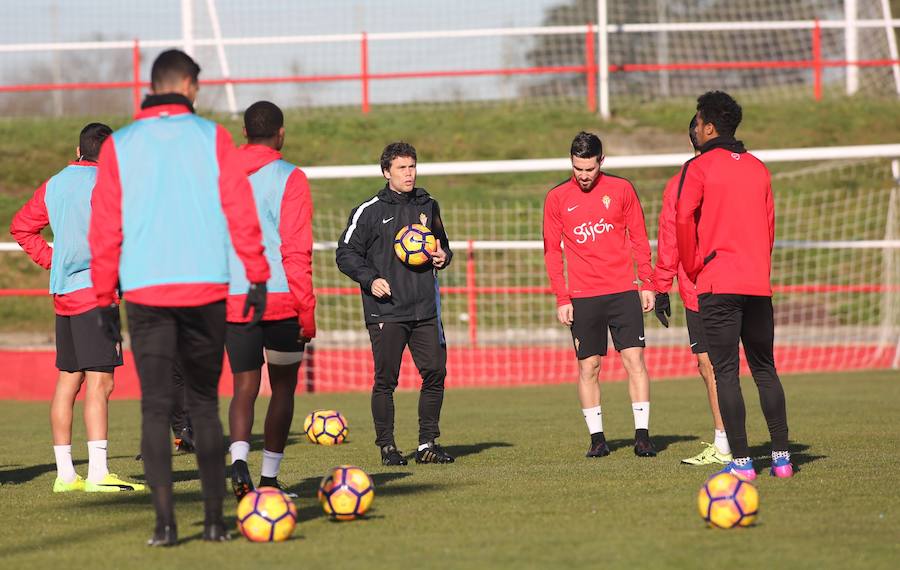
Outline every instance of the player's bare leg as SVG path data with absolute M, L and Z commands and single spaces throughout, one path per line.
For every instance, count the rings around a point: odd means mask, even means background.
M 724 424 L 719 410 L 714 371 L 708 353 L 701 353 L 697 355 L 699 372 L 706 386 L 710 408 L 713 417 L 715 430 L 724 432 Z
M 234 394 L 229 409 L 229 429 L 231 445 L 229 449 L 232 462 L 232 485 L 235 496 L 239 500 L 254 488 L 247 463 L 249 453 L 251 432 L 254 421 L 255 402 L 259 392 L 261 381 L 261 369 L 234 373 Z
M 584 417 L 591 436 L 591 445 L 585 456 L 590 458 L 608 456 L 610 452 L 603 432 L 599 375 L 601 368 L 601 356 L 597 355 L 578 360 L 579 373 L 578 386 L 578 393 Z
M 273 486 L 277 488 L 282 488 L 277 479 L 294 413 L 295 394 L 298 378 L 300 361 L 292 364 L 282 365 L 268 364 L 269 378 L 272 392 L 265 420 L 263 462 L 261 470 L 260 486 Z
M 84 419 L 87 435 L 89 455 L 89 464 L 88 481 L 94 483 L 101 483 L 108 473 L 107 459 L 108 411 L 108 401 L 114 387 L 114 381 L 113 374 L 108 372 L 86 371 L 84 374 L 86 387 L 84 405 Z
M 632 347 L 621 350 L 620 355 L 628 377 L 629 393 L 632 403 L 635 427 L 635 441 L 634 450 L 635 454 L 641 457 L 654 457 L 657 453 L 649 437 L 650 392 L 649 377 L 644 359 L 642 347 Z
M 54 486 L 54 492 L 81 491 L 84 487 L 84 482 L 76 473 L 72 459 L 71 448 L 71 440 L 74 402 L 83 382 L 83 372 L 70 372 L 60 371 L 50 407 L 50 419 L 55 458 L 57 467 L 57 476 Z
M 81 388 L 84 378 L 83 372 L 68 372 L 60 371 L 50 408 L 50 420 L 54 445 L 71 445 L 71 439 L 73 415 L 73 408 L 77 395 Z
M 88 441 L 101 440 L 107 439 L 108 429 L 108 402 L 114 387 L 114 378 L 112 373 L 88 371 L 84 373 L 86 387 L 84 405 L 84 419 Z
M 723 421 L 719 410 L 714 371 L 708 353 L 697 353 L 698 371 L 705 384 L 711 412 L 714 422 L 715 433 L 713 443 L 702 442 L 704 449 L 696 455 L 682 460 L 683 464 L 695 465 L 726 464 L 731 461 L 732 457 L 725 430 Z

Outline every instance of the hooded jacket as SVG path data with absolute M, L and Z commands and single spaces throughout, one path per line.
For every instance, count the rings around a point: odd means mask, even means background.
M 164 307 L 195 307 L 226 300 L 228 292 L 228 245 L 230 240 L 244 264 L 248 280 L 255 283 L 267 281 L 271 274 L 263 252 L 261 231 L 249 182 L 233 157 L 235 150 L 230 134 L 221 126 L 195 115 L 189 100 L 177 94 L 148 96 L 134 122 L 112 134 L 101 147 L 97 180 L 92 199 L 93 210 L 90 223 L 91 275 L 99 306 L 112 304 L 118 283 L 126 300 L 139 304 Z
M 695 283 L 698 295 L 706 293 L 771 296 L 771 255 L 774 243 L 775 229 L 774 203 L 769 172 L 762 162 L 746 150 L 740 141 L 721 136 L 707 142 L 701 149 L 701 154 L 686 162 L 682 170 L 676 205 L 676 228 L 679 257 L 688 277 Z
M 53 296 L 56 315 L 73 316 L 89 311 L 97 306 L 97 300 L 90 278 L 90 250 L 88 242 L 88 229 L 91 212 L 91 197 L 96 180 L 97 163 L 88 159 L 73 162 L 38 188 L 31 199 L 14 215 L 9 231 L 26 253 L 40 266 L 50 270 L 50 292 Z M 50 224 L 55 237 L 52 249 L 40 232 Z
M 696 286 L 688 277 L 683 265 L 680 261 L 677 243 L 675 214 L 678 185 L 681 179 L 680 171 L 668 181 L 664 190 L 662 206 L 659 218 L 657 249 L 657 259 L 652 280 L 657 293 L 668 293 L 676 276 L 678 280 L 678 289 L 685 308 L 694 312 L 699 312 L 699 307 Z
M 267 282 L 267 302 L 263 320 L 278 320 L 298 317 L 305 336 L 314 337 L 316 332 L 314 313 L 316 304 L 312 280 L 312 249 L 313 243 L 312 224 L 313 208 L 308 180 L 301 169 L 283 160 L 280 152 L 265 145 L 248 144 L 240 147 L 235 156 L 250 182 L 263 236 L 263 244 L 272 275 Z M 250 284 L 246 279 L 244 266 L 234 248 L 230 246 L 229 259 L 229 270 L 231 277 L 227 302 L 227 321 L 236 323 L 249 322 L 251 315 L 243 316 L 246 293 Z
M 338 269 L 360 285 L 366 324 L 389 322 L 418 321 L 440 316 L 440 301 L 437 271 L 430 263 L 416 268 L 405 265 L 394 252 L 394 239 L 400 229 L 410 224 L 423 224 L 431 230 L 447 255 L 446 268 L 453 259 L 438 203 L 423 188 L 415 188 L 409 193 L 395 192 L 386 185 L 379 193 L 352 210 L 347 227 L 340 237 L 336 254 Z M 392 296 L 382 299 L 371 295 L 371 285 L 378 278 L 385 278 L 390 286 Z

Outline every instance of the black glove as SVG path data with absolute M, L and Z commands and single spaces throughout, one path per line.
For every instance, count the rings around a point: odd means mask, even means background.
M 105 307 L 99 308 L 98 315 L 98 324 L 101 330 L 106 337 L 116 343 L 121 343 L 123 339 L 121 333 L 119 306 L 115 304 Z
M 664 327 L 668 328 L 669 324 L 668 317 L 671 317 L 671 310 L 670 301 L 668 293 L 657 293 L 655 300 L 655 314 Z
M 250 312 L 251 306 L 254 310 L 253 317 L 247 326 L 253 326 L 261 322 L 266 309 L 267 291 L 266 282 L 256 283 L 251 284 L 246 297 L 242 316 L 246 317 Z

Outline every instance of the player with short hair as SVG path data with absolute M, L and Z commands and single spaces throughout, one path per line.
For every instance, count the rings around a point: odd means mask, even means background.
M 386 182 L 383 190 L 351 211 L 347 227 L 339 239 L 336 260 L 339 269 L 360 285 L 365 321 L 371 341 L 375 370 L 372 403 L 377 445 L 384 465 L 406 465 L 407 461 L 397 447 L 394 437 L 394 406 L 393 393 L 397 386 L 403 352 L 407 345 L 423 380 L 419 400 L 419 444 L 415 456 L 416 463 L 451 463 L 455 460 L 435 441 L 440 434 L 439 423 L 443 400 L 447 358 L 446 341 L 441 321 L 440 298 L 437 271 L 448 266 L 452 258 L 438 203 L 423 189 L 415 186 L 417 159 L 416 150 L 406 142 L 396 142 L 385 146 L 380 163 Z M 408 267 L 394 254 L 394 238 L 400 229 L 411 224 L 421 224 L 430 228 L 436 238 L 437 250 L 433 255 L 431 266 Z
M 678 185 L 681 179 L 680 169 L 667 183 L 664 190 L 658 229 L 657 259 L 653 277 L 653 282 L 656 290 L 655 313 L 661 323 L 668 328 L 671 314 L 669 291 L 677 274 L 678 288 L 684 306 L 690 346 L 697 359 L 699 373 L 705 384 L 714 423 L 714 434 L 713 443 L 704 443 L 704 449 L 696 455 L 682 460 L 682 463 L 693 465 L 726 464 L 733 460 L 719 409 L 713 368 L 708 355 L 708 344 L 700 316 L 695 284 L 689 280 L 679 259 L 676 240 L 675 209 Z M 700 146 L 696 139 L 696 114 L 689 124 L 689 137 L 696 156 L 699 152 Z
M 211 121 L 195 116 L 193 106 L 198 90 L 199 66 L 184 52 L 169 49 L 158 56 L 151 69 L 151 89 L 133 123 L 113 133 L 102 147 L 89 239 L 92 253 L 91 270 L 99 306 L 109 307 L 119 281 L 125 298 L 133 352 L 141 386 L 142 432 L 142 456 L 156 514 L 156 525 L 149 546 L 172 546 L 178 543 L 172 483 L 172 458 L 168 434 L 176 391 L 174 380 L 176 360 L 184 379 L 186 404 L 193 425 L 204 507 L 203 540 L 218 542 L 230 539 L 221 513 L 225 488 L 223 434 L 218 412 L 218 387 L 224 355 L 226 305 L 229 279 L 228 248 L 229 239 L 245 267 L 250 288 L 244 312 L 254 309 L 257 320 L 265 313 L 266 285 L 270 272 L 263 251 L 261 232 L 249 182 L 234 158 L 235 149 L 228 131 Z M 100 314 L 112 329 L 111 310 L 104 308 Z
M 121 340 L 109 338 L 99 325 L 97 301 L 90 275 L 90 251 L 88 243 L 88 229 L 91 212 L 91 199 L 97 176 L 97 161 L 101 145 L 113 131 L 102 123 L 89 123 L 80 132 L 75 160 L 39 187 L 31 198 L 13 217 L 9 232 L 36 264 L 50 271 L 50 292 L 53 296 L 56 316 L 56 364 L 59 374 L 50 409 L 50 419 L 57 469 L 53 492 L 85 491 L 90 492 L 110 492 L 144 490 L 143 485 L 126 481 L 108 472 L 107 458 L 108 440 L 108 400 L 114 388 L 114 368 L 122 365 Z M 76 473 L 72 459 L 71 447 L 73 408 L 76 396 L 86 384 L 84 412 L 89 460 L 87 480 Z M 54 247 L 50 246 L 39 232 L 49 224 L 54 234 Z M 115 304 L 115 319 L 119 309 Z
M 729 94 L 712 90 L 698 97 L 696 135 L 701 153 L 684 164 L 677 192 L 676 221 L 678 253 L 688 278 L 696 285 L 700 310 L 716 380 L 718 402 L 734 460 L 722 470 L 752 481 L 756 476 L 747 441 L 745 421 L 746 412 L 739 381 L 740 347 L 742 343 L 760 398 L 772 442 L 772 475 L 783 478 L 792 477 L 793 470 L 788 449 L 788 428 L 784 391 L 776 370 L 773 351 L 774 335 L 771 277 L 771 260 L 775 231 L 774 203 L 769 172 L 763 163 L 747 151 L 741 141 L 735 140 L 734 134 L 742 119 L 742 108 Z
M 652 311 L 654 299 L 651 278 L 650 248 L 640 201 L 632 184 L 626 179 L 600 171 L 604 158 L 601 140 L 594 134 L 581 131 L 573 140 L 570 151 L 573 173 L 571 177 L 551 190 L 545 199 L 543 229 L 544 259 L 552 290 L 556 296 L 558 321 L 571 328 L 579 371 L 578 391 L 585 420 L 591 436 L 591 444 L 586 456 L 591 458 L 609 455 L 610 451 L 603 430 L 599 378 L 601 359 L 607 352 L 607 329 L 611 332 L 615 348 L 619 352 L 628 377 L 635 429 L 634 454 L 643 457 L 654 457 L 656 450 L 649 436 L 649 414 L 650 410 L 649 377 L 643 357 L 645 338 L 642 312 Z M 636 285 L 634 264 L 641 286 Z
M 282 159 L 281 151 L 285 140 L 284 116 L 280 108 L 269 101 L 258 101 L 246 109 L 244 116 L 244 134 L 248 143 L 239 148 L 236 158 L 251 184 L 261 225 L 266 255 L 272 274 L 267 283 L 268 296 L 266 310 L 261 322 L 247 325 L 249 318 L 242 313 L 248 284 L 242 263 L 234 250 L 230 250 L 229 265 L 231 279 L 227 304 L 227 322 L 226 347 L 234 379 L 234 393 L 229 412 L 233 490 L 238 500 L 254 488 L 247 463 L 255 402 L 260 389 L 262 364 L 266 362 L 272 391 L 265 422 L 265 441 L 259 485 L 284 489 L 277 478 L 293 416 L 297 378 L 305 344 L 316 336 L 315 305 L 312 278 L 312 201 L 307 177 L 298 167 Z

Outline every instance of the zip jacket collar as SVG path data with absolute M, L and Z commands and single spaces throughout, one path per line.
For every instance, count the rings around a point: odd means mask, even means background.
M 176 115 L 188 113 L 194 113 L 194 109 L 190 100 L 186 97 L 180 94 L 174 93 L 167 93 L 156 95 L 148 95 L 142 103 L 141 110 L 135 116 L 136 119 L 140 119 L 168 115 Z
M 415 187 L 411 192 L 407 193 L 394 192 L 387 183 L 377 196 L 381 201 L 392 204 L 424 204 L 430 199 L 430 195 L 422 188 Z
M 747 152 L 742 141 L 738 141 L 731 136 L 720 136 L 706 142 L 700 149 L 701 154 L 717 148 L 721 148 L 728 151 L 738 153 L 743 153 Z

